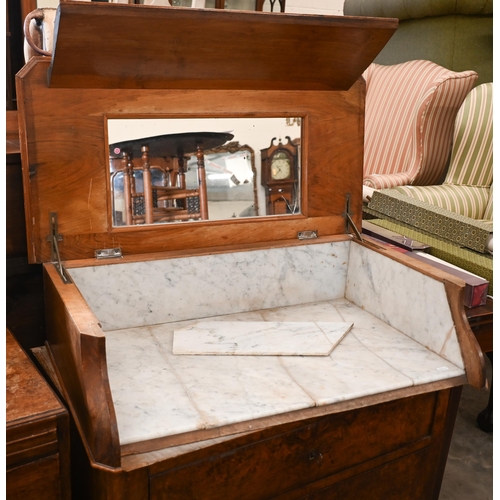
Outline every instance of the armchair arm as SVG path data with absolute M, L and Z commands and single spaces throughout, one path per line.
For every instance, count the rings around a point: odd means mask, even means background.
M 363 185 L 376 189 L 386 189 L 411 184 L 412 179 L 405 171 L 400 173 L 388 174 L 374 174 L 366 176 L 363 180 Z

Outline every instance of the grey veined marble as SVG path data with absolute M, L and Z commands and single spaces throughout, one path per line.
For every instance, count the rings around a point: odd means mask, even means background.
M 238 321 L 234 322 L 226 321 L 202 321 L 174 331 L 173 344 L 173 354 L 209 355 L 264 355 L 287 356 L 328 356 L 352 327 L 352 323 L 324 322 L 294 322 Z
M 70 270 L 72 277 L 105 329 L 109 381 L 114 402 L 121 445 L 243 422 L 298 410 L 331 404 L 465 375 L 459 346 L 443 283 L 354 242 L 344 241 L 142 262 L 95 266 Z M 353 325 L 347 334 L 332 329 L 327 335 L 338 335 L 338 345 L 326 356 L 279 355 L 212 355 L 174 354 L 174 332 L 187 335 L 181 342 L 186 349 L 194 348 L 187 334 L 200 320 L 227 323 L 223 328 L 243 340 L 256 325 L 263 329 L 260 344 L 267 338 L 286 355 L 299 323 L 320 326 L 327 323 Z

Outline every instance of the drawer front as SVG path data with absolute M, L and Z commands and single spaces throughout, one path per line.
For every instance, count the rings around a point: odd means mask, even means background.
M 60 466 L 59 455 L 56 454 L 45 458 L 24 464 L 24 465 L 7 470 L 6 477 L 6 491 L 8 500 L 27 500 L 31 499 L 42 500 L 55 500 L 68 497 L 62 496 L 62 488 L 60 478 Z
M 327 487 L 315 489 L 310 493 L 294 494 L 297 492 L 289 492 L 278 500 L 330 500 L 334 499 L 349 500 L 361 500 L 365 499 L 374 500 L 432 500 L 438 498 L 439 492 L 434 488 L 437 471 L 432 469 L 428 457 L 428 448 L 393 461 L 364 473 L 355 476 Z
M 367 461 L 401 449 L 425 438 L 430 442 L 438 393 L 430 393 L 391 402 L 314 419 L 310 423 L 292 431 L 283 433 L 249 445 L 240 447 L 204 460 L 158 474 L 150 478 L 151 499 L 200 499 L 204 500 L 226 498 L 250 499 L 267 498 L 284 493 Z
M 17 425 L 7 426 L 6 433 L 6 466 L 11 467 L 29 461 L 49 455 L 57 452 L 59 447 L 58 440 L 57 421 L 55 417 L 51 417 L 44 419 L 37 418 L 30 422 Z

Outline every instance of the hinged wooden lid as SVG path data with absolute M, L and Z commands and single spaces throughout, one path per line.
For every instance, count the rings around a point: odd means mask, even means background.
M 72 88 L 148 88 L 324 90 L 348 90 L 395 32 L 398 20 L 333 16 L 322 16 L 215 10 L 81 2 L 64 2 L 59 5 L 56 21 L 56 37 L 52 62 L 49 72 L 49 86 Z
M 54 60 L 44 57 L 34 58 L 16 75 L 29 253 L 30 262 L 51 261 L 50 226 L 51 214 L 58 214 L 58 249 L 62 260 L 94 258 L 97 249 L 120 248 L 124 255 L 260 243 L 295 239 L 300 231 L 316 231 L 320 237 L 346 233 L 346 199 L 350 199 L 351 219 L 361 228 L 361 216 L 365 86 L 361 74 L 397 28 L 397 20 L 237 12 L 93 3 L 64 2 L 59 5 Z M 110 177 L 107 120 L 111 118 L 276 117 L 301 117 L 301 214 L 212 221 L 113 227 L 111 216 Z M 46 79 L 50 67 L 50 85 Z

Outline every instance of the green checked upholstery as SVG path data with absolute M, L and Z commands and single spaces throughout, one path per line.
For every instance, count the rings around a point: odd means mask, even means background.
M 453 144 L 449 169 L 442 185 L 426 186 L 402 186 L 384 192 L 396 191 L 401 194 L 476 220 L 493 220 L 493 214 L 493 98 L 493 83 L 487 83 L 475 87 L 467 96 L 457 115 L 453 136 Z
M 413 60 L 399 64 L 387 66 L 372 63 L 363 74 L 366 84 L 365 129 L 363 184 L 371 188 L 378 189 L 390 188 L 402 185 L 431 185 L 442 181 L 448 162 L 452 141 L 453 127 L 458 110 L 477 79 L 477 73 L 473 71 L 454 72 L 428 60 Z

